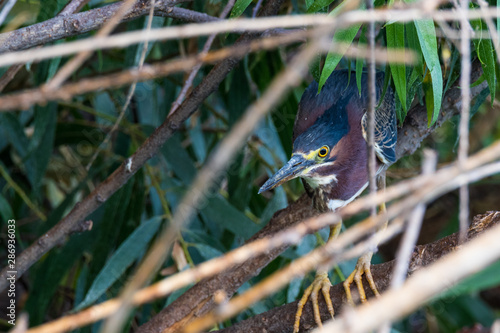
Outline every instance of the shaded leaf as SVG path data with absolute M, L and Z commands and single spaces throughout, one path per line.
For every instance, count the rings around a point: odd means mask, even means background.
M 78 311 L 92 304 L 114 283 L 119 279 L 128 267 L 141 256 L 152 238 L 156 233 L 162 221 L 161 217 L 155 217 L 142 223 L 120 246 L 110 259 L 106 263 L 93 282 L 83 301 L 75 307 L 74 311 Z
M 432 89 L 432 104 L 426 104 L 428 115 L 428 126 L 433 125 L 437 119 L 441 107 L 443 90 L 443 82 L 441 66 L 439 60 L 434 22 L 428 18 L 423 20 L 418 20 L 414 21 L 423 56 L 430 74 Z M 428 100 L 431 100 L 430 95 Z
M 407 94 L 406 89 L 406 66 L 403 64 L 390 63 L 390 67 L 396 91 L 402 106 L 404 114 L 399 117 L 402 121 L 406 117 L 407 105 L 406 98 Z M 399 50 L 400 52 L 404 52 L 405 43 L 404 34 L 404 25 L 399 23 L 393 23 L 386 26 L 387 45 L 390 52 L 391 49 Z
M 492 44 L 491 39 L 482 36 L 487 33 L 487 29 L 481 20 L 472 20 L 470 23 L 476 32 L 476 36 L 480 39 L 474 39 L 473 42 L 475 46 L 477 55 L 483 69 L 483 74 L 485 77 L 491 92 L 491 104 L 493 104 L 495 97 L 496 86 L 495 63 L 494 49 Z

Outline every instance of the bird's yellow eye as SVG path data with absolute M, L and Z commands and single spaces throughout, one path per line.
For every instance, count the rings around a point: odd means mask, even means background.
M 329 147 L 328 146 L 325 146 L 321 147 L 321 148 L 318 153 L 318 156 L 322 158 L 326 157 L 329 151 Z

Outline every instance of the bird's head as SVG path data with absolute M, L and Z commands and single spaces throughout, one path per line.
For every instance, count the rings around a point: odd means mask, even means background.
M 322 185 L 329 184 L 336 181 L 336 175 L 333 170 L 337 159 L 337 145 L 342 138 L 347 134 L 349 127 L 346 121 L 339 120 L 338 115 L 334 122 L 331 116 L 323 116 L 318 118 L 316 122 L 294 140 L 292 155 L 290 159 L 285 165 L 263 184 L 259 191 L 259 193 L 272 189 L 292 179 L 299 177 L 304 178 L 313 188 Z

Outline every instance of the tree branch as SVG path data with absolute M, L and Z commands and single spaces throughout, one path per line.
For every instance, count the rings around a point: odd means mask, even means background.
M 117 11 L 122 6 L 122 1 L 107 6 L 69 15 L 60 16 L 23 28 L 10 32 L 0 34 L 0 54 L 3 53 L 21 50 L 48 43 L 61 39 L 81 34 L 98 29 L 104 25 Z M 155 16 L 168 17 L 188 22 L 207 22 L 219 20 L 218 18 L 202 13 L 178 7 L 174 7 L 169 4 L 171 0 L 162 0 L 157 3 L 155 10 Z M 146 0 L 140 0 L 133 7 L 129 14 L 125 16 L 122 22 L 130 21 L 149 14 L 150 2 Z
M 64 242 L 65 238 L 81 229 L 80 224 L 86 217 L 98 208 L 130 179 L 150 158 L 154 156 L 166 141 L 198 108 L 205 99 L 216 90 L 222 81 L 245 55 L 226 59 L 215 66 L 204 79 L 191 93 L 175 113 L 168 117 L 162 125 L 158 127 L 155 131 L 138 149 L 132 156 L 127 159 L 106 179 L 91 193 L 75 206 L 63 219 L 25 250 L 16 258 L 17 279 L 34 263 L 55 246 Z M 277 13 L 283 0 L 268 1 L 260 14 L 264 16 L 269 16 Z M 0 290 L 6 289 L 8 283 L 7 279 L 8 266 L 0 271 Z M 259 37 L 260 35 L 245 33 L 234 44 L 240 45 Z
M 298 300 L 273 309 L 264 313 L 255 316 L 218 332 L 223 333 L 228 333 L 243 332 L 247 333 L 274 332 L 292 332 Z M 431 264 L 448 253 L 453 251 L 458 244 L 459 232 L 429 244 L 416 246 L 411 258 L 409 269 L 410 274 L 421 268 Z M 500 213 L 489 212 L 485 214 L 476 216 L 468 231 L 468 240 L 478 235 L 497 224 L 500 224 Z M 377 289 L 381 292 L 389 288 L 395 264 L 395 260 L 377 265 L 371 266 L 372 274 L 376 283 Z M 339 283 L 330 289 L 330 294 L 335 311 L 341 310 L 346 302 L 346 298 L 343 284 Z M 310 330 L 316 326 L 313 314 L 312 304 L 309 301 L 304 308 L 301 319 L 300 331 Z M 323 297 L 319 297 L 321 315 L 321 319 L 324 321 L 331 319 L 324 301 Z M 367 295 L 374 295 L 365 279 L 364 285 Z M 357 292 L 354 287 L 352 292 Z
M 175 301 L 138 329 L 137 332 L 144 333 L 162 332 L 166 333 L 173 332 L 182 327 L 193 318 L 198 317 L 208 312 L 216 306 L 212 296 L 216 290 L 223 290 L 230 298 L 242 284 L 260 273 L 261 269 L 277 257 L 281 253 L 288 247 L 283 247 L 249 260 L 242 264 L 215 276 L 200 282 L 186 292 Z M 406 155 L 413 154 L 420 145 L 421 141 L 447 120 L 460 112 L 461 101 L 460 89 L 455 86 L 446 93 L 443 100 L 442 111 L 435 125 L 430 128 L 427 127 L 427 114 L 425 106 L 418 105 L 410 110 L 403 126 L 398 131 L 398 143 L 396 149 L 396 155 L 398 159 Z M 271 235 L 281 230 L 285 226 L 290 226 L 298 223 L 316 214 L 312 208 L 308 197 L 304 195 L 286 208 L 277 212 L 266 226 L 248 241 Z M 476 61 L 473 65 L 471 81 L 475 81 L 482 73 L 480 63 Z M 477 96 L 486 86 L 485 82 L 471 89 L 471 98 Z

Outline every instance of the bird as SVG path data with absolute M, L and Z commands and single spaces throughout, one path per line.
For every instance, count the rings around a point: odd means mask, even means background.
M 367 72 L 361 75 L 361 90 L 356 83 L 356 73 L 348 70 L 337 70 L 332 73 L 318 94 L 318 84 L 315 80 L 308 86 L 301 97 L 293 129 L 293 144 L 292 155 L 288 162 L 262 185 L 258 193 L 270 190 L 292 179 L 300 177 L 306 192 L 312 199 L 313 208 L 322 213 L 337 210 L 353 201 L 366 189 L 369 183 L 367 135 L 368 131 L 367 116 L 368 103 Z M 396 161 L 397 124 L 393 89 L 388 85 L 384 94 L 384 72 L 378 72 L 375 77 L 377 103 L 375 113 L 374 147 L 377 158 L 376 167 L 376 178 L 379 189 L 385 187 L 385 172 L 390 165 Z M 334 318 L 334 311 L 329 293 L 331 285 L 326 268 L 318 267 L 314 281 L 305 291 L 298 305 L 294 325 L 294 333 L 298 333 L 302 310 L 309 298 L 313 304 L 315 321 L 320 328 L 322 324 L 319 314 L 318 294 L 321 289 L 330 314 Z M 370 265 L 373 252 L 368 252 L 360 257 L 354 270 L 344 282 L 344 287 L 348 302 L 354 304 L 350 291 L 351 283 L 356 282 L 362 303 L 366 301 L 361 275 L 365 275 L 374 294 L 379 295 L 370 270 Z M 328 242 L 333 242 L 341 231 L 342 221 L 330 227 Z M 380 204 L 379 212 L 385 211 L 385 204 Z

